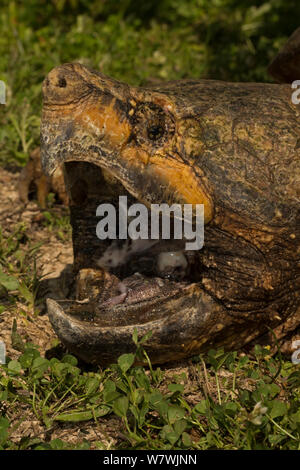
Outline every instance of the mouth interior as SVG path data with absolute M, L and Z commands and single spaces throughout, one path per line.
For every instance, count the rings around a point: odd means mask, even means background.
M 124 325 L 148 322 L 160 317 L 162 313 L 161 304 L 167 300 L 180 297 L 182 293 L 192 283 L 199 281 L 199 260 L 194 251 L 185 251 L 185 240 L 173 239 L 173 220 L 170 221 L 170 239 L 163 239 L 160 226 L 160 239 L 100 239 L 96 236 L 96 225 L 104 217 L 96 217 L 96 209 L 101 204 L 110 204 L 116 209 L 116 232 L 118 237 L 119 229 L 119 196 L 127 196 L 127 206 L 140 202 L 128 192 L 119 180 L 105 170 L 92 163 L 73 161 L 67 161 L 65 165 L 66 184 L 69 188 L 71 223 L 73 230 L 74 268 L 77 274 L 72 298 L 65 305 L 65 311 L 82 319 L 102 325 Z M 148 225 L 149 237 L 151 217 L 149 208 Z M 128 216 L 128 224 L 133 220 Z

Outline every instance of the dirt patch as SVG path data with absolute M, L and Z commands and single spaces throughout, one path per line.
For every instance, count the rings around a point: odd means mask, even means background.
M 71 239 L 60 240 L 54 231 L 50 231 L 45 225 L 45 219 L 42 211 L 34 200 L 25 204 L 19 199 L 18 186 L 19 173 L 10 172 L 0 168 L 0 225 L 2 229 L 2 234 L 4 239 L 12 235 L 19 224 L 26 224 L 26 239 L 22 247 L 25 251 L 36 245 L 41 245 L 38 250 L 36 260 L 36 268 L 37 276 L 42 278 L 40 296 L 60 298 L 64 295 L 64 284 L 57 281 L 61 274 L 70 272 L 72 268 L 73 257 Z M 41 352 L 45 351 L 56 342 L 56 336 L 51 327 L 47 315 L 39 315 L 35 313 L 25 304 L 17 303 L 17 305 L 9 306 L 0 316 L 0 339 L 5 342 L 8 356 L 14 358 L 20 354 L 11 346 L 11 331 L 14 318 L 17 320 L 18 332 L 23 338 L 39 346 Z M 57 210 L 65 210 L 62 206 L 58 206 Z M 40 310 L 44 314 L 42 305 Z

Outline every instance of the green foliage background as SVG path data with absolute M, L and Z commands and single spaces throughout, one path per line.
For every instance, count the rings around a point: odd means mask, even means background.
M 102 71 L 107 74 L 135 85 L 142 84 L 147 78 L 174 79 L 189 77 L 201 77 L 235 81 L 270 81 L 265 68 L 289 36 L 300 25 L 300 6 L 297 0 L 271 0 L 267 1 L 251 0 L 122 0 L 118 1 L 104 0 L 2 0 L 0 7 L 0 79 L 7 84 L 7 106 L 0 105 L 0 163 L 7 165 L 12 162 L 22 165 L 27 161 L 29 150 L 39 142 L 39 119 L 41 107 L 41 83 L 46 74 L 55 66 L 64 62 L 79 61 Z

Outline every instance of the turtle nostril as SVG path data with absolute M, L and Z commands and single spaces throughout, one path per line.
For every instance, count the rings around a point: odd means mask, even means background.
M 60 77 L 62 78 L 59 78 L 57 85 L 59 87 L 63 88 L 67 86 L 67 83 L 65 78 L 64 77 Z

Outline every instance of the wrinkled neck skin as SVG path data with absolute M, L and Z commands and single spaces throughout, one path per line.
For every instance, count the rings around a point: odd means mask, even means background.
M 217 81 L 193 80 L 166 83 L 152 88 L 135 88 L 111 79 L 78 64 L 66 64 L 51 71 L 43 85 L 44 102 L 41 131 L 42 161 L 44 169 L 49 175 L 60 165 L 65 164 L 68 170 L 66 179 L 71 195 L 71 211 L 75 225 L 80 217 L 76 202 L 78 195 L 72 170 L 74 162 L 81 162 L 83 169 L 87 163 L 101 167 L 103 193 L 113 193 L 111 183 L 119 194 L 124 190 L 128 196 L 147 205 L 154 203 L 204 204 L 205 216 L 205 246 L 197 253 L 196 274 L 188 297 L 199 307 L 205 295 L 207 309 L 220 311 L 218 323 L 224 326 L 229 318 L 266 322 L 270 325 L 277 325 L 290 315 L 299 314 L 300 264 L 300 170 L 298 140 L 300 125 L 297 108 L 290 102 L 290 87 L 286 85 L 225 83 Z M 80 257 L 81 246 L 73 232 L 75 263 Z M 255 336 L 250 327 L 249 334 L 241 334 L 241 343 Z M 80 259 L 77 268 L 94 267 Z

